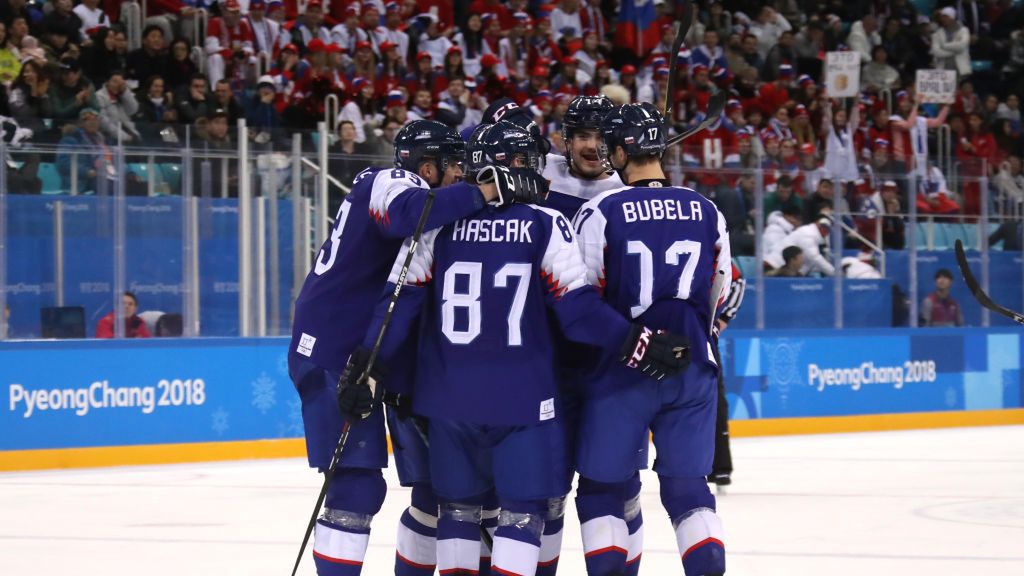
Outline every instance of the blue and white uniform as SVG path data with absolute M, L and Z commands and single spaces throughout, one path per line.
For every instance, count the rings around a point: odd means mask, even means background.
M 478 570 L 479 498 L 495 488 L 502 510 L 495 535 L 491 569 L 500 573 L 535 573 L 548 498 L 564 495 L 564 435 L 557 425 L 560 407 L 551 318 L 568 338 L 595 346 L 610 354 L 618 354 L 631 324 L 603 302 L 586 280 L 581 254 L 568 220 L 554 210 L 528 205 L 515 205 L 504 208 L 489 207 L 473 216 L 425 235 L 407 276 L 381 354 L 386 363 L 416 317 L 420 324 L 414 411 L 430 419 L 432 482 L 442 502 L 438 531 L 438 570 L 473 571 Z M 404 254 L 396 262 L 390 281 L 397 281 Z M 380 303 L 374 326 L 381 322 L 387 302 Z M 594 360 L 608 362 L 608 354 Z M 366 344 L 375 332 L 371 326 Z
M 300 395 L 309 464 L 321 470 L 328 469 L 344 423 L 337 405 L 337 381 L 352 351 L 362 342 L 393 262 L 407 236 L 413 234 L 428 195 L 428 185 L 418 176 L 403 169 L 369 169 L 362 172 L 354 180 L 352 191 L 342 203 L 329 238 L 324 243 L 296 301 L 292 338 L 288 355 L 290 375 Z M 379 406 L 368 419 L 354 424 L 327 496 L 325 516 L 316 525 L 313 553 L 320 575 L 348 576 L 359 575 L 369 536 L 370 519 L 381 509 L 386 489 L 380 469 L 388 465 L 383 411 Z M 476 186 L 460 183 L 436 190 L 436 198 L 426 227 L 430 229 L 466 217 L 484 206 L 484 198 Z
M 590 347 L 558 337 L 555 342 L 558 352 L 563 402 L 562 418 L 560 424 L 564 431 L 569 458 L 569 468 L 565 476 L 566 481 L 564 493 L 557 501 L 551 501 L 551 510 L 542 540 L 542 550 L 536 576 L 552 576 L 556 575 L 561 546 L 565 495 L 571 491 L 574 476 L 575 440 L 578 426 L 581 400 L 579 391 L 585 373 L 594 368 L 588 359 L 592 356 Z M 549 182 L 549 191 L 545 201 L 545 207 L 556 210 L 571 222 L 585 202 L 604 192 L 624 187 L 618 173 L 612 173 L 605 178 L 592 180 L 578 178 L 572 174 L 566 155 L 549 153 L 546 157 L 543 175 Z
M 556 210 L 571 221 L 584 203 L 601 193 L 623 187 L 623 183 L 617 173 L 613 173 L 607 178 L 595 180 L 581 179 L 571 174 L 567 158 L 563 154 L 547 153 L 542 176 L 549 181 L 549 192 L 545 202 L 546 207 Z
M 690 189 L 670 187 L 668 181 L 651 180 L 601 194 L 583 205 L 575 221 L 589 282 L 600 290 L 608 303 L 625 316 L 644 325 L 686 336 L 691 344 L 691 365 L 682 375 L 659 382 L 644 379 L 642 375 L 614 364 L 588 381 L 577 448 L 577 467 L 581 476 L 577 501 L 589 574 L 631 574 L 638 566 L 642 531 L 631 527 L 639 512 L 639 501 L 629 491 L 628 482 L 642 465 L 638 458 L 652 432 L 658 456 L 653 469 L 660 475 L 663 502 L 674 523 L 687 574 L 704 574 L 692 566 L 708 566 L 698 557 L 721 549 L 721 530 L 705 480 L 712 463 L 716 409 L 716 366 L 709 344 L 711 321 L 721 293 L 728 288 L 730 257 L 725 220 L 712 202 Z M 703 548 L 718 541 L 718 549 Z

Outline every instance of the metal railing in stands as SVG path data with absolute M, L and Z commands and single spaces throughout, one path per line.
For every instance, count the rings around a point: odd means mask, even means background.
M 141 39 L 142 26 L 144 19 L 144 9 L 134 0 L 123 3 L 121 7 L 122 13 L 122 19 L 125 23 L 127 41 L 129 50 L 135 50 L 141 47 Z
M 264 75 L 269 74 L 273 63 L 272 55 L 265 51 L 261 51 L 256 54 L 257 68 L 257 78 L 261 77 Z

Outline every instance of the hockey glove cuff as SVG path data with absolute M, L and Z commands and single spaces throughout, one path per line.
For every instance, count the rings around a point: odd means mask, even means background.
M 629 368 L 634 368 L 659 381 L 665 378 L 677 375 L 685 370 L 690 361 L 690 342 L 684 337 L 663 331 L 654 332 L 641 324 L 633 324 L 621 350 L 621 359 Z
M 372 411 L 375 401 L 379 400 L 383 390 L 379 383 L 386 376 L 386 369 L 379 361 L 375 362 L 372 370 L 364 382 L 359 381 L 366 371 L 370 356 L 370 351 L 360 346 L 352 353 L 338 383 L 338 405 L 342 416 L 351 423 L 368 417 Z
M 500 207 L 508 205 L 514 202 L 537 204 L 543 200 L 548 190 L 548 182 L 532 168 L 510 168 L 498 165 L 485 166 L 476 176 L 476 184 L 485 184 L 494 183 L 497 189 L 498 195 L 497 205 Z

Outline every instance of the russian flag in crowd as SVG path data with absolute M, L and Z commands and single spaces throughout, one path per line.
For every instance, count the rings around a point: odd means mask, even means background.
M 616 44 L 623 46 L 636 47 L 637 54 L 643 56 L 657 45 L 660 41 L 660 29 L 655 24 L 657 18 L 653 0 L 622 0 L 615 35 Z

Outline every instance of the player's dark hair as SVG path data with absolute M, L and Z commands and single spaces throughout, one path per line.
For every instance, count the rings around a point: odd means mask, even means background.
M 795 246 L 789 246 L 782 251 L 782 255 L 784 260 L 787 265 L 798 256 L 802 251 L 799 247 Z

